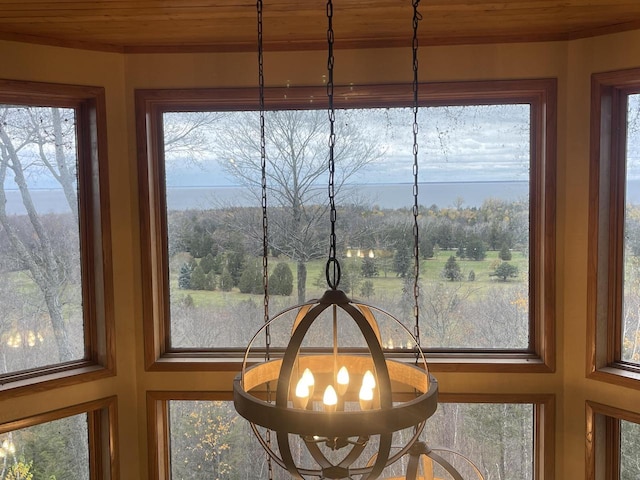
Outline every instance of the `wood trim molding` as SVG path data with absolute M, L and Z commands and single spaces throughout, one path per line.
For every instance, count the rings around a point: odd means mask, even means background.
M 533 480 L 555 480 L 555 395 L 551 394 L 445 394 L 439 395 L 439 401 L 443 403 L 501 403 L 534 404 L 534 451 Z M 172 400 L 191 400 L 232 401 L 232 392 L 196 391 L 147 391 L 148 426 L 147 431 L 148 437 L 147 441 L 149 452 L 149 468 L 151 480 L 169 480 L 169 459 L 168 402 Z
M 8 80 L 0 79 L 0 102 L 21 105 L 73 108 L 76 112 L 78 164 L 79 232 L 81 259 L 85 354 L 83 360 L 20 372 L 13 372 L 2 376 L 0 391 L 5 396 L 19 395 L 70 384 L 115 375 L 115 348 L 112 257 L 107 148 L 105 89 L 100 87 Z
M 586 401 L 585 407 L 586 423 L 585 452 L 586 480 L 618 480 L 620 476 L 620 420 L 636 423 L 640 424 L 640 413 L 624 410 L 611 406 L 590 401 Z
M 36 415 L 0 424 L 0 434 L 81 414 L 87 414 L 87 426 L 89 434 L 88 443 L 91 480 L 116 480 L 120 479 L 119 468 L 119 462 L 117 426 L 117 396 L 112 396 L 56 410 L 42 413 Z
M 434 371 L 505 371 L 551 373 L 555 371 L 556 343 L 555 326 L 556 176 L 557 81 L 553 79 L 531 79 L 464 82 L 440 82 L 423 84 L 420 89 L 420 102 L 424 105 L 449 105 L 531 103 L 531 202 L 530 245 L 532 264 L 530 268 L 530 309 L 531 323 L 530 346 L 524 351 L 434 351 Z M 162 113 L 167 111 L 248 110 L 259 108 L 256 88 L 224 89 L 177 89 L 135 90 L 138 166 L 140 202 L 143 284 L 151 286 L 143 292 L 145 367 L 148 371 L 239 370 L 242 351 L 220 350 L 183 350 L 171 348 L 169 334 L 169 299 L 165 187 L 163 166 Z M 368 86 L 343 86 L 335 88 L 335 107 L 407 106 L 411 102 L 412 92 L 410 84 Z M 312 98 L 315 108 L 324 108 L 325 94 L 321 87 L 294 87 L 290 88 L 268 88 L 265 93 L 266 108 L 292 109 L 307 108 Z
M 640 68 L 620 71 L 592 74 L 591 85 L 591 99 L 589 209 L 587 282 L 587 342 L 586 375 L 590 378 L 640 389 L 640 367 L 622 361 L 622 310 L 624 259 L 625 168 L 626 132 L 626 95 L 630 90 L 640 91 Z
M 169 425 L 168 402 L 172 400 L 191 400 L 232 401 L 232 392 L 193 391 L 189 392 L 179 391 L 175 392 L 169 391 L 147 391 L 147 448 L 149 460 L 149 479 L 154 480 L 170 480 L 170 464 Z
M 525 403 L 534 405 L 534 480 L 555 480 L 555 447 L 556 401 L 555 394 L 453 394 L 441 393 L 438 400 L 443 403 Z
M 147 447 L 149 466 L 149 478 L 153 480 L 166 480 L 170 479 L 168 418 L 167 403 L 163 397 L 158 395 L 154 392 L 147 392 Z

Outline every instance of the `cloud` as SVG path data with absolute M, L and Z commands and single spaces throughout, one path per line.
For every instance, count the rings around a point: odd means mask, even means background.
M 419 109 L 418 149 L 420 181 L 456 181 L 526 180 L 529 168 L 529 105 L 480 105 L 470 106 L 429 107 Z M 407 183 L 413 181 L 413 145 L 412 112 L 410 108 L 376 108 L 344 111 L 338 111 L 336 115 L 337 137 L 339 142 L 341 125 L 360 129 L 362 137 L 373 144 L 382 155 L 378 160 L 370 164 L 351 179 L 352 183 Z M 185 161 L 175 157 L 167 169 L 167 184 L 173 186 L 234 185 L 235 181 L 224 173 L 218 160 L 206 155 L 197 162 Z

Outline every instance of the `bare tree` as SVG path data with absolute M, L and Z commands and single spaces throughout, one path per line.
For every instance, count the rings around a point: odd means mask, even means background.
M 59 361 L 68 361 L 74 358 L 69 337 L 69 329 L 63 314 L 64 298 L 73 266 L 64 260 L 64 251 L 58 247 L 46 222 L 36 209 L 29 182 L 31 177 L 44 174 L 55 179 L 62 189 L 71 212 L 77 225 L 78 211 L 76 181 L 75 126 L 73 109 L 8 106 L 0 109 L 0 223 L 7 241 L 41 293 L 47 309 L 59 354 Z M 8 215 L 6 186 L 10 180 L 14 181 L 19 193 L 30 224 L 30 232 L 26 236 L 17 226 L 15 216 Z M 74 239 L 77 243 L 77 231 L 65 240 Z
M 464 311 L 472 302 L 473 297 L 478 291 L 478 287 L 470 287 L 460 283 L 438 282 L 421 289 L 421 296 L 424 304 L 421 310 L 425 321 L 426 346 L 453 348 L 463 348 L 467 346 L 466 327 L 468 320 L 465 316 Z
M 463 315 L 467 320 L 467 328 L 474 343 L 468 346 L 479 348 L 514 349 L 526 348 L 529 343 L 529 315 L 528 294 L 526 286 L 520 283 L 507 287 L 491 287 L 477 300 L 468 306 Z
M 163 119 L 163 133 L 165 161 L 169 163 L 178 163 L 183 162 L 196 163 L 206 157 L 211 150 L 210 140 L 219 125 L 220 120 L 224 118 L 226 114 L 221 112 L 201 111 L 194 112 L 165 112 Z
M 297 284 L 298 302 L 304 302 L 306 293 L 306 263 L 310 260 L 320 258 L 328 251 L 328 234 L 326 239 L 318 233 L 324 230 L 318 227 L 322 221 L 328 221 L 326 214 L 328 201 L 324 175 L 328 175 L 328 133 L 326 112 L 322 110 L 290 110 L 268 112 L 266 119 L 266 151 L 268 200 L 274 211 L 270 218 L 270 244 L 274 250 L 287 256 L 297 262 Z M 261 179 L 259 124 L 255 112 L 238 112 L 226 118 L 227 124 L 217 141 L 218 156 L 225 171 L 256 195 L 256 205 L 260 205 Z M 336 145 L 334 154 L 336 165 L 335 187 L 337 192 L 355 173 L 380 156 L 381 151 L 374 140 L 365 132 L 356 128 L 359 123 L 355 117 L 336 126 Z M 348 115 L 358 115 L 354 111 Z

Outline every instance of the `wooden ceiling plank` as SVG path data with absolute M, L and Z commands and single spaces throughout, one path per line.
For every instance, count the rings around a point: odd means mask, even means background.
M 233 51 L 255 49 L 255 0 L 97 0 L 90 2 L 74 0 L 24 0 L 20 2 L 0 0 L 0 38 L 20 38 L 37 43 L 86 45 L 80 48 L 132 51 L 162 48 L 173 51 L 190 48 L 201 51 Z M 434 45 L 523 41 L 556 41 L 633 29 L 640 23 L 640 0 L 429 0 L 420 6 L 425 20 L 420 24 L 421 43 Z M 412 10 L 409 1 L 391 0 L 340 0 L 335 6 L 336 48 L 406 45 Z M 323 48 L 325 41 L 325 0 L 265 0 L 265 43 L 267 49 L 296 49 Z

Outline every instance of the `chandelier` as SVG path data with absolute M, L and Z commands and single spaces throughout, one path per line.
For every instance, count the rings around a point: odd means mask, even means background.
M 262 30 L 262 0 L 257 0 L 260 110 L 260 138 L 262 186 L 264 325 L 253 337 L 246 349 L 240 374 L 234 379 L 234 404 L 237 412 L 249 422 L 259 441 L 268 454 L 270 480 L 272 476 L 271 461 L 275 462 L 296 479 L 312 478 L 373 480 L 379 478 L 385 468 L 407 455 L 406 476 L 387 479 L 425 480 L 433 460 L 455 480 L 463 478 L 450 463 L 420 439 L 426 421 L 437 409 L 438 383 L 428 372 L 427 363 L 419 342 L 418 278 L 419 274 L 418 236 L 417 118 L 418 104 L 417 50 L 418 0 L 413 0 L 413 80 L 414 196 L 413 218 L 415 268 L 413 289 L 415 326 L 413 332 L 394 316 L 379 308 L 350 299 L 339 287 L 341 270 L 337 257 L 335 192 L 334 177 L 335 116 L 333 95 L 333 0 L 327 0 L 328 75 L 327 86 L 329 136 L 328 187 L 330 220 L 329 253 L 324 272 L 328 288 L 320 298 L 284 310 L 273 317 L 269 317 L 268 274 L 268 235 Z M 382 329 L 403 334 L 402 347 L 415 358 L 411 363 L 390 358 L 383 348 Z M 273 349 L 271 342 L 272 336 L 284 336 L 288 342 L 285 348 Z M 471 464 L 474 472 L 482 479 L 480 472 Z M 265 337 L 264 348 L 258 342 Z

